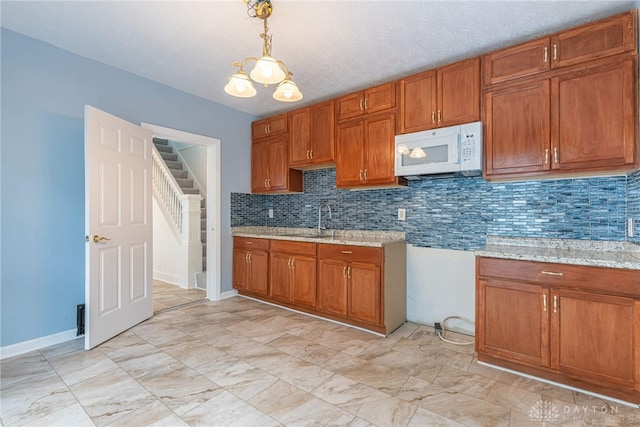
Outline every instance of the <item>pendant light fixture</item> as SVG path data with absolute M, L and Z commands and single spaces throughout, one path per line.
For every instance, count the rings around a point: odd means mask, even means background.
M 241 62 L 235 62 L 231 65 L 239 68 L 237 72 L 229 77 L 229 81 L 224 88 L 225 92 L 235 97 L 253 97 L 257 92 L 253 85 L 254 81 L 262 84 L 266 87 L 270 84 L 278 84 L 273 96 L 277 101 L 286 102 L 293 102 L 301 100 L 303 96 L 297 86 L 291 79 L 292 74 L 288 69 L 284 62 L 271 57 L 272 36 L 268 34 L 268 26 L 267 19 L 271 14 L 273 9 L 270 0 L 255 0 L 254 2 L 246 1 L 249 15 L 263 20 L 264 31 L 260 36 L 263 40 L 263 50 L 261 58 L 247 57 Z M 256 64 L 248 76 L 244 70 L 245 64 L 253 60 Z

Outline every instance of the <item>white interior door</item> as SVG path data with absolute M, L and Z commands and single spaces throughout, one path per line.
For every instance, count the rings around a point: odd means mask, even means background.
M 85 106 L 85 214 L 86 232 L 85 349 L 90 349 L 153 315 L 152 286 L 152 215 L 151 174 L 152 166 L 151 153 L 152 135 L 150 131 L 89 106 Z

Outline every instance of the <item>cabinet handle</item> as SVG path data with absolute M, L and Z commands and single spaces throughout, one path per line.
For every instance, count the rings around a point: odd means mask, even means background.
M 442 114 L 441 110 L 438 110 L 438 121 L 439 123 L 442 122 Z
M 553 46 L 553 60 L 556 61 L 558 60 L 558 46 L 559 45 L 555 44 Z
M 313 150 L 311 150 L 313 149 L 309 150 L 310 159 L 313 159 Z
M 563 273 L 561 272 L 543 271 L 541 273 L 546 275 L 555 276 L 563 276 Z
M 245 244 L 250 245 L 254 243 L 251 241 L 246 241 Z
M 364 100 L 364 108 L 365 110 L 369 108 L 368 107 L 367 103 L 368 99 L 366 97 Z
M 559 163 L 559 157 L 558 148 L 556 147 L 554 147 L 554 161 L 556 164 Z
M 248 264 L 249 260 L 249 253 L 248 251 L 245 255 L 245 262 L 247 262 Z
M 267 134 L 268 134 L 268 126 L 269 125 L 265 124 L 264 129 L 264 133 Z
M 556 295 L 554 295 L 553 300 L 553 312 L 554 314 L 558 312 L 558 296 Z
M 364 110 L 363 105 L 363 99 L 360 99 L 359 106 L 360 110 L 362 111 Z
M 341 251 L 342 254 L 352 254 L 352 251 L 342 250 L 344 251 Z
M 543 294 L 543 311 L 546 312 L 547 312 L 547 295 L 545 294 Z
M 291 266 L 291 260 L 289 257 L 288 262 L 288 267 L 290 270 Z
M 545 149 L 545 158 L 544 163 L 547 164 L 549 163 L 549 149 Z
M 291 258 L 291 269 L 295 269 L 295 258 Z
M 306 153 L 306 159 L 307 159 L 311 158 L 309 156 L 309 150 L 307 150 Z
M 364 179 L 365 181 L 369 178 L 368 177 L 367 169 L 364 169 Z
M 264 183 L 264 187 L 267 188 L 268 188 L 267 184 L 267 180 L 265 177 Z
M 359 172 L 359 177 L 360 181 L 363 181 L 363 173 L 362 168 Z
M 250 251 L 246 254 L 248 255 L 248 259 L 247 262 L 251 263 L 251 257 L 252 253 Z
M 351 278 L 351 267 L 348 267 L 347 270 L 347 278 Z
M 548 48 L 546 45 L 544 48 L 544 63 L 547 63 L 548 61 Z
M 432 120 L 432 124 L 435 124 L 436 123 L 435 118 L 435 111 L 432 111 L 432 115 L 431 116 Z
M 343 268 L 343 276 L 346 277 L 347 277 L 347 272 L 346 274 L 347 268 L 345 265 Z

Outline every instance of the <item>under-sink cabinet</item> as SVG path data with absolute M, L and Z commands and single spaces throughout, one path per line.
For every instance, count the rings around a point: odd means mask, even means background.
M 640 403 L 640 272 L 633 270 L 477 257 L 476 331 L 476 349 L 479 361 L 507 368 L 636 403 Z
M 275 300 L 311 307 L 316 307 L 316 244 L 308 242 L 298 242 L 283 240 L 271 240 L 270 256 L 270 273 L 269 280 L 271 284 L 269 296 Z
M 378 247 L 287 240 L 283 239 L 255 239 L 235 236 L 234 240 L 233 283 L 239 294 L 249 296 L 294 309 L 356 326 L 382 334 L 389 334 L 406 321 L 406 241 L 391 242 Z M 260 257 L 260 263 L 254 265 L 256 240 L 259 247 L 266 250 L 266 257 Z M 255 274 L 262 275 L 262 280 L 256 279 Z

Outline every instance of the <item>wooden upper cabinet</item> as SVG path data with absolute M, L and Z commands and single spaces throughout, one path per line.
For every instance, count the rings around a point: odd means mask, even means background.
M 437 104 L 437 78 L 435 70 L 430 70 L 399 80 L 399 87 L 400 106 L 399 123 L 399 132 L 400 134 L 435 128 L 437 125 L 436 118 Z
M 637 42 L 637 9 L 629 12 L 621 14 L 559 33 L 551 37 L 552 67 L 560 67 L 572 65 L 615 54 L 636 50 Z
M 552 120 L 552 169 L 582 170 L 604 168 L 637 164 L 637 146 L 635 132 L 637 113 L 635 100 L 637 93 L 637 64 L 635 60 L 629 59 L 574 73 L 551 78 Z
M 438 127 L 457 125 L 481 120 L 480 119 L 480 62 L 479 57 L 459 62 L 438 69 L 437 75 L 438 111 L 436 115 L 438 120 Z
M 302 192 L 303 188 L 302 175 L 301 171 L 290 169 L 288 161 L 288 134 L 282 134 L 262 139 L 255 140 L 252 146 L 252 166 L 251 170 L 252 176 L 252 192 L 257 193 L 280 192 L 278 193 L 291 192 Z
M 294 111 L 289 113 L 290 133 L 290 146 L 289 150 L 290 166 L 303 169 L 310 166 L 315 167 L 321 165 L 331 166 L 335 161 L 335 101 L 328 101 Z
M 514 46 L 492 52 L 483 57 L 484 81 L 485 85 L 497 83 L 508 80 L 531 75 L 550 70 L 550 53 L 549 49 L 550 43 L 550 38 L 542 38 Z
M 480 120 L 480 61 L 478 57 L 469 60 L 461 61 L 439 69 L 428 71 L 399 80 L 400 111 L 399 118 L 399 133 L 407 133 L 471 122 Z
M 504 88 L 485 91 L 485 161 L 484 176 L 488 178 L 498 175 L 544 171 L 550 169 L 550 84 L 548 79 L 529 83 L 514 85 Z
M 375 115 L 367 116 L 363 119 L 358 119 L 338 124 L 337 136 L 336 175 L 336 186 L 340 188 L 347 188 L 388 185 L 400 185 L 399 179 L 395 176 L 394 169 L 395 113 L 381 113 Z
M 353 118 L 366 114 L 390 110 L 396 108 L 396 81 L 377 86 L 341 97 L 337 99 L 337 120 L 343 120 Z
M 290 132 L 289 145 L 289 161 L 291 166 L 305 165 L 309 163 L 310 137 L 310 118 L 309 107 L 292 111 L 289 114 Z
M 264 138 L 273 135 L 283 134 L 288 132 L 288 115 L 285 113 L 275 116 L 259 120 L 252 123 L 252 139 Z
M 486 54 L 483 59 L 484 77 L 484 84 L 489 85 L 517 78 L 524 77 L 551 70 L 583 63 L 596 59 L 621 53 L 637 51 L 638 36 L 637 31 L 637 9 L 620 14 L 545 37 Z

